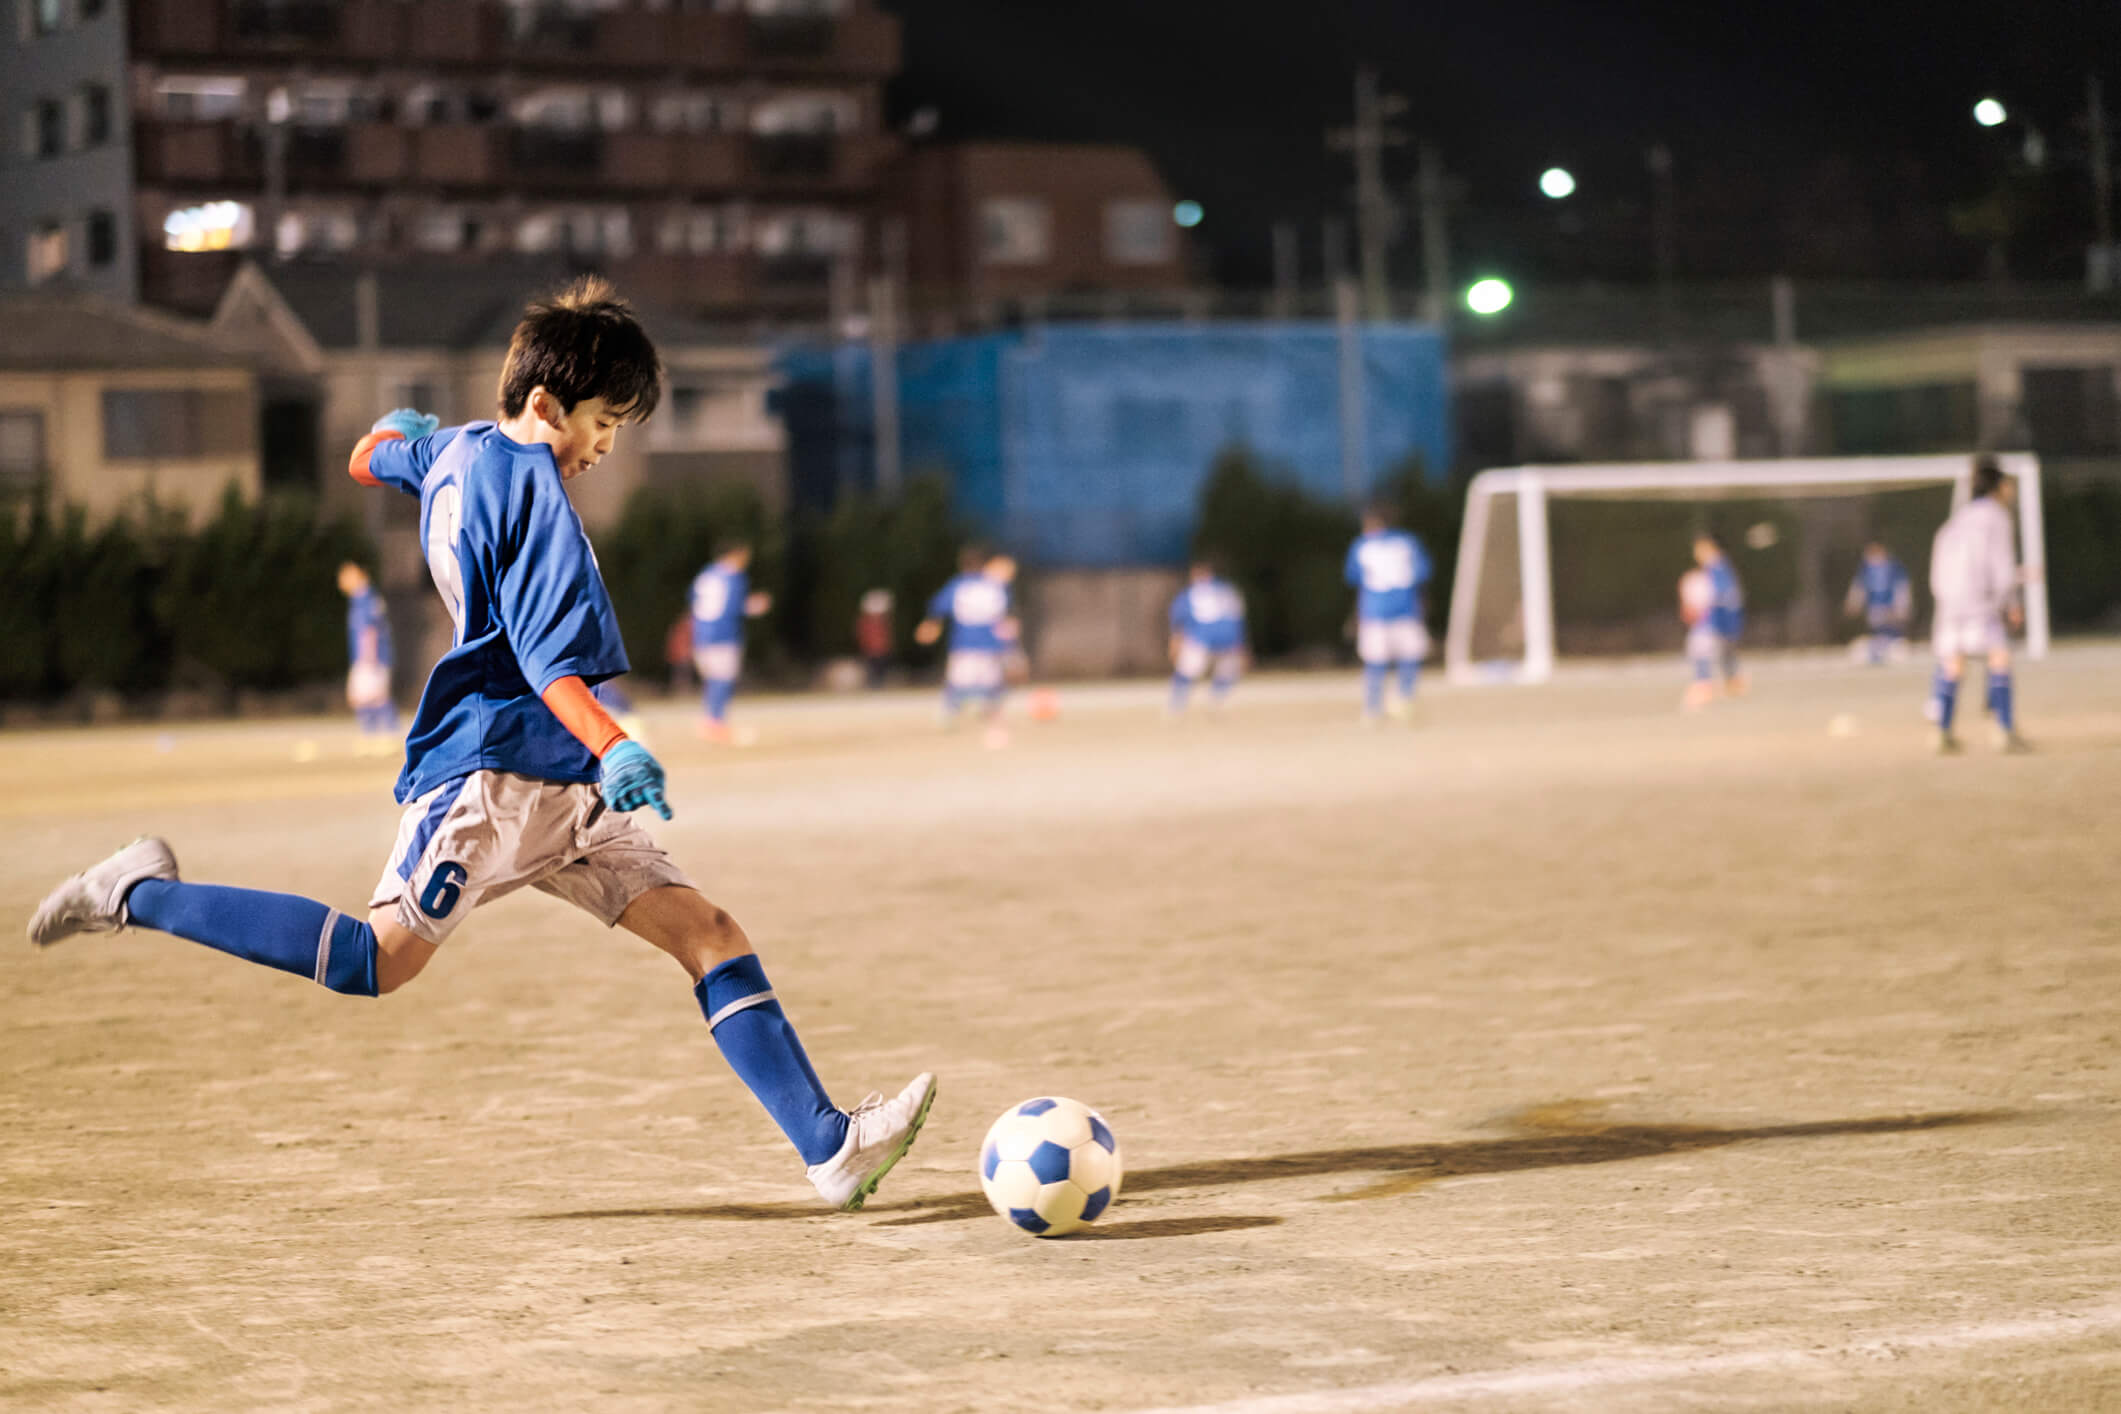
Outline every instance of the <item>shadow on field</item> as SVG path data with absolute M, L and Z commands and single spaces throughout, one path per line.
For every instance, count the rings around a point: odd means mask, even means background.
M 1381 1175 L 1377 1182 L 1346 1192 L 1319 1195 L 1320 1201 L 1351 1201 L 1399 1196 L 1441 1178 L 1615 1162 L 1757 1142 L 1911 1133 L 2002 1121 L 2013 1116 L 2012 1110 L 1958 1111 L 1728 1128 L 1695 1125 L 1600 1122 L 1596 1102 L 1566 1101 L 1518 1111 L 1506 1123 L 1521 1133 L 1503 1138 L 1309 1151 L 1235 1159 L 1205 1160 L 1126 1172 L 1121 1201 L 1151 1192 L 1362 1173 Z M 813 1203 L 731 1203 L 692 1206 L 578 1211 L 528 1215 L 537 1220 L 657 1217 L 747 1221 L 829 1217 Z M 881 1226 L 917 1225 L 986 1217 L 992 1212 L 983 1194 L 975 1192 L 869 1207 L 871 1213 L 894 1213 Z M 1106 1225 L 1084 1230 L 1078 1237 L 1168 1236 L 1270 1225 L 1279 1219 L 1244 1217 L 1194 1220 L 1180 1219 Z

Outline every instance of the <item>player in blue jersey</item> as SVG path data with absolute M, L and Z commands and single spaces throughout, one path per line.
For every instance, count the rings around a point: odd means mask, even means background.
M 660 396 L 660 360 L 644 331 L 602 280 L 584 280 L 550 303 L 533 305 L 515 331 L 500 381 L 500 420 L 438 431 L 435 420 L 404 409 L 385 416 L 357 446 L 348 470 L 357 481 L 418 496 L 429 569 L 454 625 L 453 644 L 430 674 L 414 720 L 396 796 L 407 808 L 364 920 L 302 896 L 182 882 L 168 844 L 144 838 L 59 885 L 34 914 L 28 933 L 35 944 L 132 925 L 160 930 L 363 997 L 391 992 L 414 979 L 476 906 L 531 885 L 668 951 L 692 976 L 694 996 L 724 1057 L 797 1148 L 821 1197 L 854 1210 L 912 1143 L 936 1091 L 925 1073 L 889 1101 L 878 1095 L 847 1112 L 831 1104 L 743 931 L 699 892 L 629 812 L 648 807 L 669 818 L 662 766 L 598 704 L 592 689 L 628 666 L 593 551 L 563 487 L 609 453 L 620 426 L 647 418 Z
M 1430 560 L 1418 537 L 1394 526 L 1387 510 L 1374 506 L 1364 514 L 1362 534 L 1349 546 L 1344 572 L 1346 582 L 1357 589 L 1357 649 L 1364 668 L 1364 724 L 1376 725 L 1386 711 L 1385 690 L 1389 671 L 1396 665 L 1398 693 L 1389 707 L 1393 717 L 1404 719 L 1411 715 L 1419 668 L 1431 648 L 1424 621 L 1424 590 L 1431 574 Z
M 1907 631 L 1912 615 L 1912 587 L 1910 577 L 1902 564 L 1881 541 L 1873 539 L 1866 544 L 1862 561 L 1850 585 L 1844 609 L 1849 616 L 1863 619 L 1866 631 L 1852 646 L 1853 655 L 1874 666 L 1905 656 Z
M 943 706 L 945 726 L 953 724 L 965 700 L 979 701 L 987 724 L 985 740 L 989 746 L 1006 745 L 1007 738 L 1000 721 L 1009 657 L 1019 646 L 1019 625 L 1013 615 L 1012 584 L 1016 574 L 1016 561 L 1004 554 L 991 554 L 976 545 L 960 553 L 960 573 L 934 595 L 914 638 L 923 645 L 933 644 L 948 633 Z
M 360 734 L 356 750 L 361 754 L 391 754 L 398 746 L 399 719 L 392 695 L 391 677 L 394 660 L 387 606 L 361 565 L 348 561 L 338 570 L 337 585 L 349 601 L 347 623 L 349 667 L 346 690 L 349 704 L 354 709 Z
M 1681 704 L 1690 710 L 1699 709 L 1721 695 L 1741 695 L 1748 685 L 1738 661 L 1738 644 L 1744 628 L 1744 598 L 1742 586 L 1719 539 L 1705 531 L 1696 537 L 1692 548 L 1697 568 L 1681 581 L 1682 611 L 1690 623 L 1686 649 L 1691 678 Z
M 1193 687 L 1212 671 L 1211 702 L 1221 707 L 1244 668 L 1246 652 L 1245 605 L 1240 591 L 1218 575 L 1214 564 L 1200 560 L 1190 568 L 1190 582 L 1173 600 L 1170 611 L 1170 650 L 1174 668 L 1167 713 L 1174 718 L 1185 713 Z
M 700 735 L 712 742 L 727 744 L 737 740 L 726 719 L 742 666 L 745 621 L 771 611 L 771 595 L 749 589 L 748 571 L 753 553 L 750 543 L 730 540 L 718 548 L 713 561 L 694 578 L 690 593 L 694 664 L 703 684 L 703 715 L 699 727 Z

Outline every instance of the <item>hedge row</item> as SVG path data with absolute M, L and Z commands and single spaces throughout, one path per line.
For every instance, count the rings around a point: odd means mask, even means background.
M 175 513 L 153 508 L 91 528 L 81 510 L 33 508 L 26 517 L 0 516 L 0 699 L 50 699 L 84 688 L 143 694 L 166 688 L 280 689 L 335 676 L 345 667 L 345 606 L 335 584 L 338 567 L 348 559 L 373 564 L 373 547 L 356 525 L 343 519 L 321 520 L 313 500 L 279 495 L 248 503 L 231 490 L 212 519 L 192 529 Z

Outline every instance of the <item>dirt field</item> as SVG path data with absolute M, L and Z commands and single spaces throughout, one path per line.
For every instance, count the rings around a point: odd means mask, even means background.
M 527 892 L 482 911 L 407 992 L 362 1002 L 153 933 L 85 939 L 35 955 L 18 930 L 53 881 L 143 830 L 169 836 L 189 877 L 362 902 L 393 836 L 388 767 L 353 758 L 349 727 L 320 721 L 0 737 L 0 1049 L 0 1405 L 11 1409 L 886 1410 L 1210 1408 L 1252 1414 L 1395 1409 L 1832 1408 L 1948 1410 L 2121 1406 L 2121 649 L 2077 646 L 2021 675 L 2031 758 L 1929 759 L 1916 713 L 1924 668 L 1765 665 L 1751 700 L 1682 719 L 1671 668 L 1584 676 L 1547 688 L 1433 692 L 1415 729 L 1359 730 L 1352 677 L 1260 680 L 1228 720 L 1163 727 L 1151 685 L 1076 690 L 1002 753 L 933 730 L 928 697 L 741 703 L 761 745 L 710 755 L 675 714 L 653 715 L 679 816 L 657 832 L 756 939 L 822 1073 L 847 1102 L 933 1067 L 943 1087 L 928 1133 L 862 1216 L 818 1212 L 793 1154 L 719 1059 L 677 968 L 645 946 Z M 1047 1091 L 1084 1099 L 1112 1120 L 1131 1169 L 1121 1202 L 1079 1239 L 1032 1241 L 987 1213 L 972 1170 L 978 1138 L 1006 1104 Z

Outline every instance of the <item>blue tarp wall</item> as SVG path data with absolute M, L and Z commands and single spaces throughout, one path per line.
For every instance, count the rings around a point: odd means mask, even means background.
M 942 472 L 963 515 L 1025 559 L 1044 565 L 1101 566 L 1178 563 L 1187 551 L 1201 483 L 1217 453 L 1237 443 L 1321 497 L 1343 498 L 1340 334 L 1330 322 L 1196 325 L 1054 326 L 903 345 L 897 352 L 902 466 L 905 473 Z M 873 480 L 872 394 L 867 346 L 789 349 L 780 360 L 797 504 L 823 508 L 845 487 L 867 487 Z M 1360 331 L 1366 488 L 1413 456 L 1439 478 L 1451 467 L 1446 352 L 1442 335 L 1426 325 L 1369 325 Z

